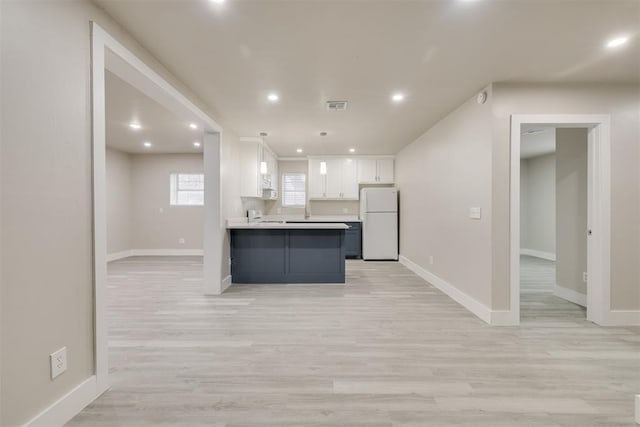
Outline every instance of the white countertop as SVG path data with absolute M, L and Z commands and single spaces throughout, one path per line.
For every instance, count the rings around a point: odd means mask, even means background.
M 309 222 L 297 223 L 275 222 L 267 222 L 249 223 L 246 221 L 227 221 L 227 229 L 347 229 L 350 227 L 343 223 L 319 223 Z
M 263 218 L 266 220 L 281 220 L 286 221 L 309 222 L 314 222 L 318 223 L 327 222 L 361 222 L 357 215 L 321 215 L 311 216 L 307 218 L 300 216 L 286 216 L 270 215 Z

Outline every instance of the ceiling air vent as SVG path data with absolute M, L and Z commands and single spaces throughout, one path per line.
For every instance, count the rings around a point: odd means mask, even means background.
M 326 109 L 329 111 L 346 111 L 347 107 L 347 101 L 327 101 L 326 104 Z

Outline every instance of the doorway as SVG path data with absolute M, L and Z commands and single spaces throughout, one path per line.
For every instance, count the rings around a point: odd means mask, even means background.
M 520 195 L 520 291 L 521 319 L 529 321 L 576 322 L 585 320 L 587 300 L 587 236 L 588 128 L 557 128 L 550 126 L 525 124 L 521 126 Z
M 510 308 L 509 312 L 510 324 L 519 324 L 521 319 L 521 300 L 522 290 L 520 285 L 523 268 L 521 261 L 522 228 L 521 219 L 521 168 L 522 132 L 532 127 L 553 128 L 562 133 L 567 133 L 571 129 L 584 129 L 587 135 L 586 210 L 586 225 L 583 230 L 586 247 L 586 286 L 586 319 L 605 326 L 609 321 L 610 302 L 610 138 L 609 115 L 513 115 L 511 119 L 510 228 Z M 552 274 L 547 267 L 546 274 L 548 286 L 554 286 Z M 565 241 L 567 236 L 558 236 Z
M 201 126 L 202 134 L 204 189 L 204 216 L 203 245 L 204 249 L 203 270 L 203 293 L 217 295 L 223 291 L 221 276 L 223 239 L 224 232 L 220 212 L 220 195 L 221 127 L 173 86 L 93 21 L 91 27 L 91 67 L 92 121 L 93 234 L 95 343 L 94 351 L 95 359 L 95 389 L 92 393 L 95 397 L 109 388 L 108 336 L 107 323 L 107 218 L 106 173 L 106 108 L 105 95 L 106 75 L 108 71 L 173 113 Z

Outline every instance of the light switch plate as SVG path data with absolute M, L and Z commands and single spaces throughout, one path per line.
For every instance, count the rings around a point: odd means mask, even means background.
M 471 207 L 469 213 L 469 217 L 472 219 L 481 219 L 481 208 L 479 207 Z
M 51 354 L 50 355 L 51 375 L 51 379 L 54 379 L 61 374 L 66 371 L 67 367 L 67 351 L 66 347 L 62 347 L 62 348 Z

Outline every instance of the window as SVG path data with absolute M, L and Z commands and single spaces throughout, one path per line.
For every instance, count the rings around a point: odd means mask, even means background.
M 306 202 L 306 175 L 303 173 L 283 173 L 282 178 L 282 207 L 304 207 Z
M 204 174 L 182 173 L 172 173 L 170 176 L 170 205 L 175 206 L 204 206 Z

